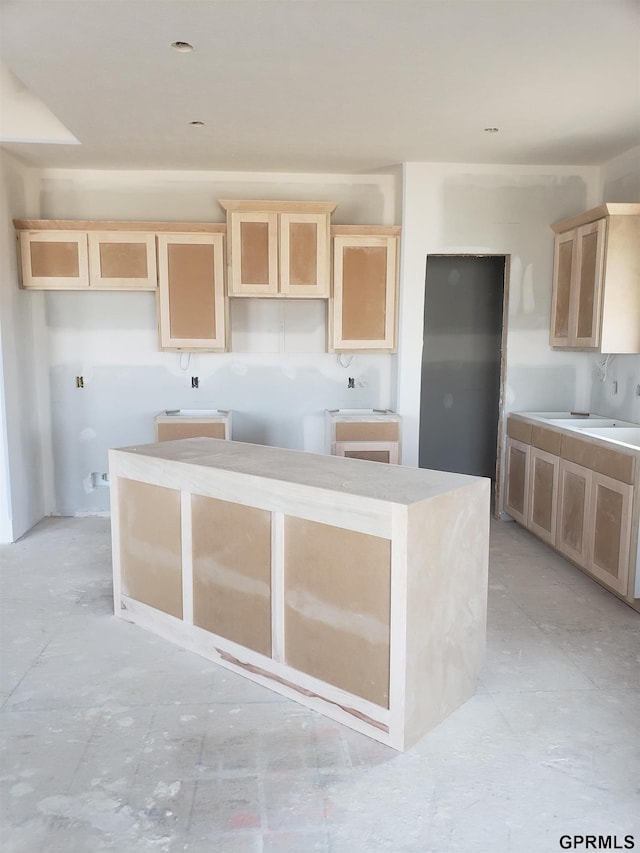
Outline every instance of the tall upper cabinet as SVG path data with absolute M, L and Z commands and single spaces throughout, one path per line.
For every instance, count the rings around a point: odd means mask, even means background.
M 594 350 L 606 353 L 640 353 L 640 204 L 608 203 L 575 217 L 557 222 L 551 227 L 556 232 L 550 344 L 553 348 Z
M 328 298 L 330 293 L 330 217 L 337 204 L 332 202 L 288 202 L 245 200 L 218 200 L 227 213 L 228 255 L 228 294 L 233 297 L 241 296 Z
M 333 351 L 394 351 L 396 346 L 398 279 L 398 244 L 400 228 L 395 226 L 334 226 L 332 230 L 333 240 L 333 293 L 330 312 L 330 343 Z

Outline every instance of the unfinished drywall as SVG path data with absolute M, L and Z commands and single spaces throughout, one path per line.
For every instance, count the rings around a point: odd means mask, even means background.
M 601 202 L 640 203 L 640 146 L 638 146 L 602 165 L 600 169 Z
M 324 409 L 349 407 L 386 408 L 392 403 L 393 357 L 387 354 L 335 355 L 326 353 L 327 300 L 232 300 L 230 314 L 232 353 L 161 353 L 158 348 L 155 294 L 148 292 L 55 292 L 28 295 L 44 300 L 51 392 L 51 410 L 56 512 L 65 515 L 108 512 L 110 492 L 100 475 L 107 472 L 107 448 L 153 442 L 153 416 L 166 408 L 231 409 L 233 439 L 324 453 Z M 40 217 L 47 218 L 185 221 L 225 221 L 218 198 L 257 198 L 337 201 L 338 206 L 332 220 L 340 224 L 396 224 L 396 178 L 388 175 L 365 176 L 91 172 L 62 170 L 42 174 Z M 84 388 L 76 388 L 76 376 L 82 376 Z M 192 389 L 192 377 L 198 377 L 198 389 Z M 355 378 L 354 388 L 348 388 L 348 377 Z
M 567 167 L 503 166 L 409 163 L 404 166 L 400 317 L 400 346 L 398 354 L 397 409 L 403 414 L 403 463 L 417 465 L 421 362 L 426 258 L 430 254 L 503 254 L 509 256 L 509 302 L 504 412 L 581 407 L 588 404 L 590 391 L 585 354 L 555 352 L 548 346 L 553 264 L 553 222 L 597 204 L 598 169 L 589 167 Z
M 36 294 L 34 298 L 19 289 L 16 243 L 12 217 L 33 215 L 37 202 L 37 174 L 0 151 L 0 366 L 0 490 L 0 542 L 14 542 L 51 510 L 51 487 L 47 472 L 43 467 L 43 460 L 50 459 L 48 372 L 46 352 L 46 338 L 42 331 L 42 294 Z

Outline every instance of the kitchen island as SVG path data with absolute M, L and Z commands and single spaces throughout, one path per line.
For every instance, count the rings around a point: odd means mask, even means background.
M 472 696 L 485 649 L 490 483 L 487 479 L 207 438 L 192 438 L 109 451 L 115 614 L 401 751 Z

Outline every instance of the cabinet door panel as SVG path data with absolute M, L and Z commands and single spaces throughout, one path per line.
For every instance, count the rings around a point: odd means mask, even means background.
M 89 287 L 89 275 L 87 237 L 86 232 L 71 231 L 67 232 L 60 231 L 27 232 L 22 230 L 19 234 L 22 276 L 22 287 L 30 289 L 80 289 Z
M 310 297 L 321 298 L 329 296 L 329 217 L 325 214 L 313 214 L 293 213 L 280 215 L 280 293 L 294 297 Z
M 192 510 L 193 590 L 194 624 L 267 656 L 271 655 L 271 512 L 217 499 L 192 495 Z
M 391 350 L 395 347 L 396 281 L 396 239 L 392 237 L 335 237 L 334 245 L 333 349 L 340 350 L 376 349 Z
M 384 707 L 389 708 L 391 544 L 387 539 L 292 517 L 285 517 L 284 539 L 285 658 L 288 665 Z
M 587 536 L 591 486 L 591 471 L 561 458 L 559 470 L 558 511 L 556 538 L 556 548 L 583 568 L 587 565 L 588 540 Z
M 119 502 L 120 556 L 122 576 L 122 592 L 136 600 L 181 619 L 183 614 L 182 583 L 181 497 L 180 491 L 119 477 L 118 486 Z
M 529 528 L 541 538 L 551 544 L 555 544 L 556 535 L 557 489 L 559 461 L 558 457 L 536 448 L 532 447 L 530 451 L 530 475 L 528 521 Z
M 89 232 L 88 237 L 91 287 L 106 289 L 141 290 L 155 290 L 157 286 L 155 235 L 142 233 L 98 232 Z
M 576 297 L 575 338 L 574 342 L 575 346 L 594 347 L 599 346 L 600 334 L 601 301 L 604 248 L 605 219 L 578 228 L 576 261 L 578 266 L 576 281 L 577 292 Z
M 160 234 L 158 238 L 160 331 L 161 348 L 196 350 L 222 350 L 225 346 L 225 317 L 223 271 L 223 236 L 219 234 L 175 235 Z
M 506 483 L 506 494 L 505 509 L 515 520 L 526 526 L 528 521 L 528 491 L 529 469 L 529 446 L 510 438 L 507 440 Z
M 575 230 L 564 234 L 557 235 L 555 239 L 554 271 L 551 328 L 551 346 L 568 346 L 570 334 L 570 300 L 573 270 L 575 239 Z
M 633 487 L 594 472 L 591 498 L 588 570 L 597 578 L 603 581 L 622 594 L 626 593 L 628 577 L 630 550 L 630 518 Z
M 229 293 L 233 296 L 251 295 L 256 296 L 271 296 L 278 294 L 278 213 L 261 212 L 249 213 L 231 212 L 230 216 L 229 277 Z
M 394 464 L 399 464 L 399 441 L 338 441 L 334 443 L 332 451 L 333 455 Z

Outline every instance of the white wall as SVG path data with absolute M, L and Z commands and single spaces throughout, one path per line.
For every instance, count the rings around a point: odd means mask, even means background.
M 108 511 L 109 489 L 91 487 L 91 472 L 107 472 L 107 448 L 153 441 L 153 415 L 166 408 L 221 408 L 233 410 L 233 438 L 238 440 L 319 452 L 325 451 L 324 408 L 391 406 L 394 378 L 394 356 L 381 354 L 337 356 L 325 353 L 326 301 L 232 300 L 232 352 L 223 354 L 181 354 L 158 352 L 154 293 L 43 293 L 50 388 L 56 512 L 65 515 Z M 254 198 L 328 200 L 339 202 L 332 221 L 342 224 L 396 224 L 399 220 L 399 180 L 395 176 L 130 172 L 56 170 L 42 173 L 40 215 L 44 218 L 186 221 L 224 221 L 225 215 L 216 198 Z M 76 389 L 75 376 L 83 375 L 85 389 Z M 200 389 L 191 389 L 191 376 L 198 376 Z M 356 389 L 347 389 L 347 377 L 356 378 Z
M 606 362 L 604 356 L 589 356 L 591 382 L 590 411 L 640 423 L 640 355 L 612 355 Z M 630 151 L 604 164 L 600 170 L 601 202 L 615 202 L 640 203 L 640 145 Z
M 28 217 L 38 213 L 38 175 L 0 151 L 0 368 L 0 542 L 11 542 L 20 537 L 49 511 L 51 483 L 44 462 L 50 447 L 49 410 L 46 358 L 43 354 L 43 337 L 40 332 L 43 303 L 42 294 L 29 294 L 19 289 L 15 231 L 12 222 L 12 217 Z
M 403 456 L 405 464 L 418 464 L 420 384 L 426 259 L 428 254 L 504 254 L 510 256 L 509 301 L 505 412 L 582 408 L 589 403 L 588 363 L 585 355 L 552 351 L 549 344 L 553 259 L 553 233 L 549 225 L 555 221 L 588 209 L 598 203 L 598 170 L 594 167 L 539 167 L 409 163 L 404 165 L 400 330 L 400 348 L 398 354 L 397 407 L 404 417 Z

